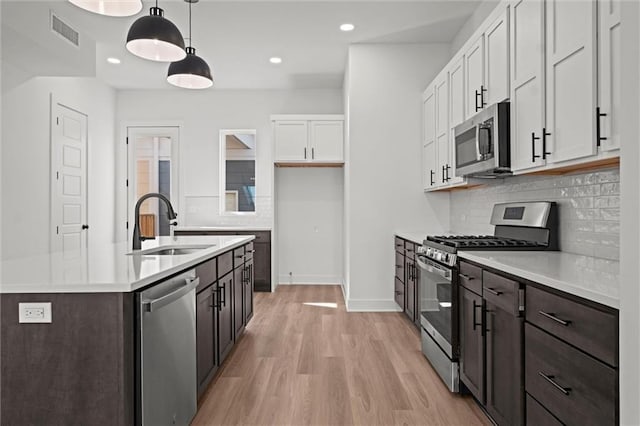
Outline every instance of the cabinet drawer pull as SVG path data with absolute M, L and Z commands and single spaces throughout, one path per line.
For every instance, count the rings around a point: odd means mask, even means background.
M 430 184 L 431 186 L 435 184 L 434 178 L 435 174 L 435 171 L 434 170 L 430 170 Z
M 500 291 L 498 291 L 494 290 L 496 289 L 485 287 L 484 290 L 494 295 L 499 296 L 502 294 L 504 293 Z
M 555 316 L 555 314 L 542 311 L 537 312 L 544 317 L 545 317 L 561 324 L 564 326 L 568 326 L 572 322 L 568 320 L 563 320 Z
M 475 300 L 472 301 L 473 305 L 473 309 L 472 318 L 473 325 L 472 329 L 475 331 L 476 330 L 476 326 L 482 326 L 482 321 L 479 323 L 477 323 L 476 313 L 476 309 L 478 308 L 482 309 L 482 303 L 478 304 L 477 305 Z
M 556 382 L 553 379 L 556 377 L 552 375 L 547 375 L 540 371 L 539 370 L 538 374 L 557 389 L 565 395 L 569 396 L 571 389 L 571 388 L 561 386 Z
M 251 250 L 248 250 L 247 253 L 255 253 L 255 249 Z
M 601 134 L 601 120 L 599 120 L 603 117 L 605 117 L 608 115 L 605 113 L 601 113 L 600 107 L 596 107 L 596 136 L 597 146 L 600 147 L 601 145 L 601 141 L 606 140 L 607 140 L 607 137 L 602 137 Z
M 473 280 L 476 278 L 462 273 L 459 274 L 459 275 L 469 281 Z
M 538 158 L 542 157 L 540 155 L 536 155 L 535 150 L 535 141 L 540 139 L 540 137 L 536 137 L 534 132 L 532 132 L 532 163 L 535 163 L 537 158 Z

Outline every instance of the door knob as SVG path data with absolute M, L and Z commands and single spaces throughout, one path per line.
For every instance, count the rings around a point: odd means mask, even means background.
M 89 229 L 89 225 L 83 224 L 81 227 L 82 231 L 83 230 Z

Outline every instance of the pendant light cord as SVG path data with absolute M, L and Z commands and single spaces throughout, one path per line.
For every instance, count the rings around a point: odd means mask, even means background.
M 192 4 L 193 3 L 189 2 L 189 46 L 191 49 L 192 41 L 192 30 L 191 25 L 192 17 L 191 8 Z

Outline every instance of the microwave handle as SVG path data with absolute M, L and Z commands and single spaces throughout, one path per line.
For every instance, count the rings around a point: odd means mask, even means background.
M 480 125 L 476 125 L 475 127 L 476 131 L 475 133 L 476 151 L 476 161 L 481 161 L 482 159 L 480 149 Z

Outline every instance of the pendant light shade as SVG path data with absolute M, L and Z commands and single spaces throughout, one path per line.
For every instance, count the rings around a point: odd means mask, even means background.
M 168 72 L 167 81 L 171 84 L 178 87 L 190 89 L 203 89 L 213 86 L 213 81 L 209 65 L 200 57 L 195 54 L 195 49 L 187 46 L 186 51 L 187 55 L 185 59 L 170 64 Z
M 178 28 L 170 21 L 163 17 L 164 11 L 157 7 L 150 8 L 150 15 L 139 18 L 131 26 L 128 33 L 126 47 L 129 51 L 135 55 L 149 60 L 161 62 L 170 62 L 182 60 L 186 57 L 185 46 L 184 40 Z
M 204 89 L 213 86 L 213 80 L 209 66 L 204 59 L 196 55 L 196 50 L 191 45 L 191 4 L 200 0 L 183 0 L 189 4 L 189 45 L 186 49 L 187 56 L 183 60 L 171 63 L 168 70 L 167 81 L 171 84 L 178 87 L 189 89 Z
M 81 8 L 94 13 L 102 15 L 118 17 L 132 16 L 141 11 L 143 5 L 141 0 L 69 0 L 69 2 Z

